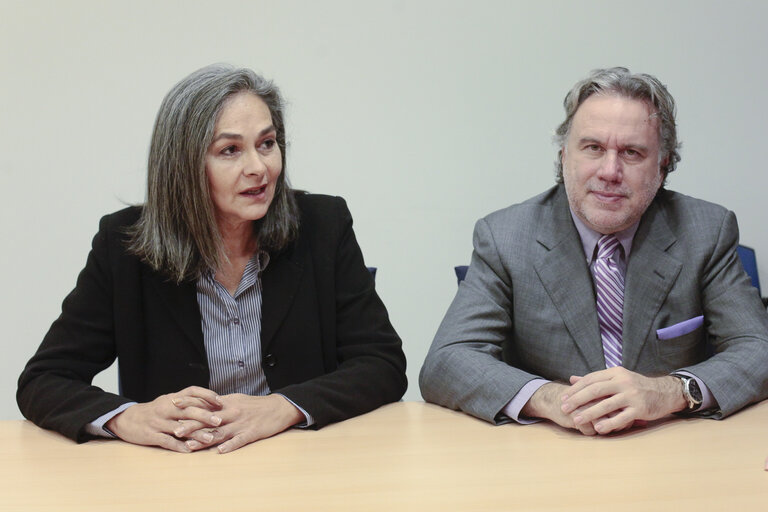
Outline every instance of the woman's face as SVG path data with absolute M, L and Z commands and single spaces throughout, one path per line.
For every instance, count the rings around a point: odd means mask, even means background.
M 216 123 L 213 140 L 208 148 L 205 159 L 206 171 L 217 221 L 221 229 L 225 231 L 264 217 L 274 197 L 276 182 L 282 170 L 281 152 L 276 139 L 276 131 L 272 123 L 270 111 L 262 99 L 250 92 L 240 92 L 229 98 L 224 104 Z

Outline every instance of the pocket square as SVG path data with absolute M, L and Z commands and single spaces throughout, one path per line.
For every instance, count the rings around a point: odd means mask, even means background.
M 671 326 L 659 329 L 656 331 L 658 340 L 665 340 L 675 338 L 692 332 L 703 325 L 703 316 L 698 316 Z

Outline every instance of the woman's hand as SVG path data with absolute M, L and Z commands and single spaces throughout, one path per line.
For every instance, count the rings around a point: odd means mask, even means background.
M 197 447 L 194 441 L 185 442 L 178 438 L 183 438 L 185 433 L 194 430 L 201 432 L 201 438 L 208 439 L 200 429 L 206 427 L 217 427 L 223 422 L 218 412 L 222 407 L 216 392 L 193 385 L 177 393 L 162 395 L 151 402 L 133 405 L 109 420 L 105 426 L 121 439 L 135 444 L 157 446 L 170 450 L 188 453 Z
M 195 431 L 186 428 L 193 423 L 184 421 L 185 434 L 189 439 L 186 444 L 188 448 L 194 450 L 217 445 L 219 453 L 228 453 L 255 441 L 275 435 L 304 420 L 304 415 L 283 396 L 276 394 L 265 396 L 253 396 L 241 394 L 231 394 L 217 397 L 222 407 L 215 414 L 222 422 L 214 428 L 203 427 Z

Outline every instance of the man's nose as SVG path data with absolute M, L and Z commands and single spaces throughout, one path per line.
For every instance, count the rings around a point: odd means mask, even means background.
M 602 160 L 598 175 L 602 179 L 609 181 L 619 181 L 621 178 L 622 168 L 622 164 L 617 152 L 613 151 L 607 151 Z

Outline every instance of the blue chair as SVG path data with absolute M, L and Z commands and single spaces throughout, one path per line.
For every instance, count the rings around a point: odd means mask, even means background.
M 739 245 L 737 248 L 737 252 L 744 268 L 751 280 L 752 285 L 757 288 L 757 289 L 760 294 L 760 286 L 755 251 L 753 248 L 747 246 Z
M 465 279 L 468 268 L 468 266 L 464 265 L 460 265 L 462 266 L 458 266 L 454 267 L 455 272 L 457 279 L 457 285 L 459 284 Z

